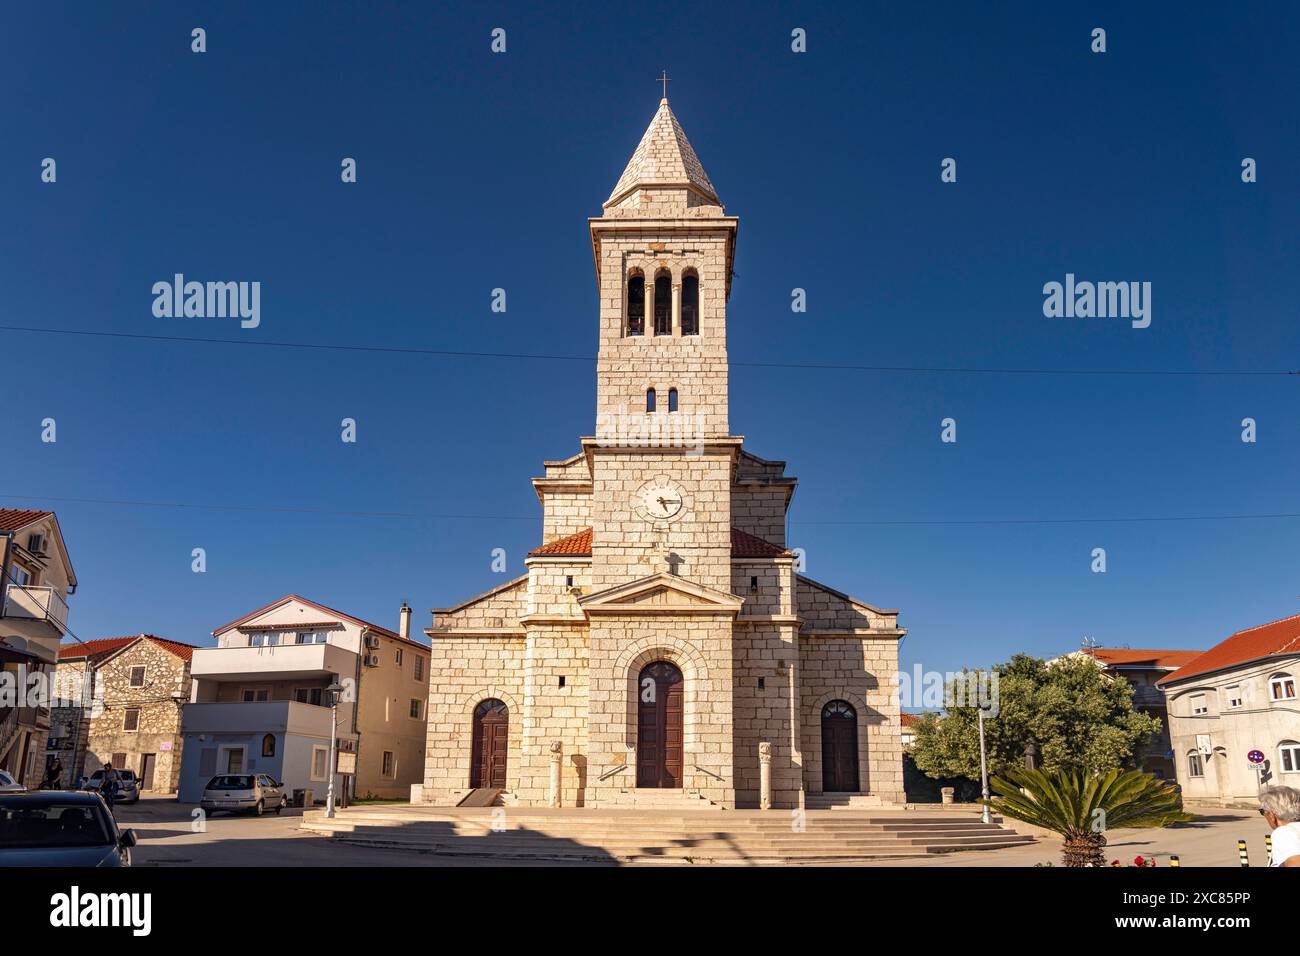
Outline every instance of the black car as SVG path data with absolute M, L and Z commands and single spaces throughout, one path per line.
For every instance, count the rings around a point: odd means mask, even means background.
M 23 793 L 0 793 L 0 867 L 33 866 L 56 867 L 123 867 L 131 864 L 130 850 L 137 842 L 134 829 L 120 830 L 102 798 L 96 792 L 38 791 Z

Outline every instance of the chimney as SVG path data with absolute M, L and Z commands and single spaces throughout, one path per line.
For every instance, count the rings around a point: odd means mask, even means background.
M 401 637 L 409 639 L 410 635 L 411 609 L 405 600 L 400 610 L 400 620 L 399 633 Z

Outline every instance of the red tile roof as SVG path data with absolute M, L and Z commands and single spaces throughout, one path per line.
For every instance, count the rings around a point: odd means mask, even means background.
M 792 552 L 781 548 L 765 540 L 732 527 L 731 532 L 731 556 L 741 558 L 791 556 Z M 529 552 L 530 555 L 569 556 L 591 556 L 592 550 L 593 528 L 587 528 L 574 534 L 558 539 Z
M 921 722 L 921 716 L 907 713 L 901 713 L 901 723 L 903 727 L 909 727 Z
M 572 535 L 553 541 L 528 553 L 535 555 L 551 555 L 590 556 L 592 552 L 593 529 L 589 527 Z
M 0 509 L 0 533 L 16 531 L 54 513 L 52 511 L 38 510 L 6 509 Z
M 1198 656 L 1174 673 L 1161 679 L 1159 683 L 1164 684 L 1223 669 L 1273 655 L 1300 653 L 1300 614 L 1291 617 L 1238 632 Z
M 89 658 L 100 658 L 117 651 L 142 638 L 149 640 L 183 660 L 190 661 L 195 646 L 147 634 L 134 635 L 136 636 L 100 639 L 60 645 L 59 660 L 79 660 Z
M 1115 648 L 1094 648 L 1084 652 L 1090 654 L 1103 664 L 1119 666 L 1146 664 L 1154 668 L 1176 668 L 1183 667 L 1202 654 L 1202 651 Z
M 794 553 L 779 547 L 763 539 L 745 532 L 733 527 L 731 531 L 731 549 L 732 557 L 767 557 L 790 556 Z
M 264 606 L 214 630 L 212 635 L 216 636 L 229 629 L 238 628 L 249 630 L 261 629 L 261 625 L 250 625 L 248 622 L 271 610 L 275 609 L 291 601 L 296 601 L 314 608 L 337 616 L 342 619 L 382 634 L 393 639 L 399 640 L 427 650 L 430 646 L 408 637 L 403 637 L 396 632 L 295 594 L 292 594 Z M 338 622 L 308 624 L 308 626 L 317 628 L 332 625 Z M 302 623 L 294 623 L 293 628 L 303 627 Z

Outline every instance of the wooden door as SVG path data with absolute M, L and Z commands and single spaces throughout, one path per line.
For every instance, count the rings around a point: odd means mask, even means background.
M 856 792 L 859 788 L 858 761 L 857 716 L 851 705 L 843 700 L 830 701 L 822 710 L 821 720 L 822 742 L 823 792 Z
M 470 787 L 475 788 L 506 788 L 508 737 L 508 709 L 504 703 L 495 699 L 488 699 L 477 705 L 474 714 Z
M 154 779 L 156 759 L 156 755 L 151 753 L 142 754 L 141 789 L 151 791 L 154 789 Z
M 638 682 L 637 787 L 654 788 L 681 788 L 683 776 L 683 678 L 680 670 L 671 663 L 661 661 L 650 664 L 641 671 Z

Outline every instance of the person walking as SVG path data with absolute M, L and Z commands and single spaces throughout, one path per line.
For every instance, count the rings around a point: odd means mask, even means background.
M 1271 867 L 1300 868 L 1300 789 L 1284 786 L 1269 786 L 1260 793 L 1260 814 L 1264 817 L 1272 831 Z
M 63 768 L 60 760 L 56 754 L 52 759 L 46 770 L 46 774 L 44 785 L 45 789 L 60 789 Z
M 105 763 L 103 778 L 100 789 L 101 795 L 111 811 L 113 809 L 119 777 L 117 772 L 110 763 Z

